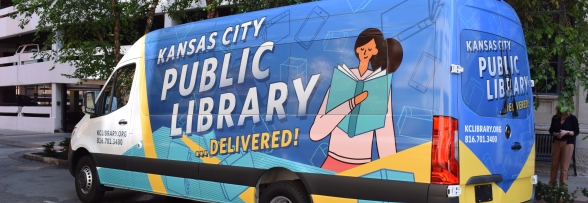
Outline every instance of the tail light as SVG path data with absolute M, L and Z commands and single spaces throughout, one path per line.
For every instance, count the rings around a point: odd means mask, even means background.
M 431 184 L 443 184 L 448 185 L 459 184 L 459 163 L 456 157 L 458 152 L 457 148 L 458 146 L 457 142 L 459 138 L 457 136 L 458 124 L 458 120 L 454 118 L 446 116 L 433 116 L 433 123 L 432 149 L 431 158 Z

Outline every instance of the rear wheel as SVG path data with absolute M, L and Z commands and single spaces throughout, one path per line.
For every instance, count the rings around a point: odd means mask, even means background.
M 79 199 L 85 203 L 93 203 L 97 202 L 101 199 L 104 194 L 104 190 L 98 190 L 99 182 L 95 165 L 92 159 L 88 154 L 79 160 L 76 167 L 75 180 L 76 191 Z
M 260 203 L 309 203 L 309 197 L 304 187 L 301 183 L 292 181 L 280 181 L 270 184 L 262 193 L 260 199 Z

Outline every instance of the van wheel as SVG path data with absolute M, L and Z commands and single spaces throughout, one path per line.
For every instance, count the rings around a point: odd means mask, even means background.
M 305 190 L 303 185 L 298 182 L 290 181 L 281 181 L 270 184 L 262 193 L 260 199 L 260 203 L 309 203 L 307 192 Z
M 76 168 L 75 179 L 75 184 L 76 190 L 78 197 L 82 202 L 87 203 L 93 203 L 97 202 L 102 198 L 104 194 L 104 190 L 98 190 L 99 182 L 95 165 L 92 159 L 88 154 L 79 160 Z

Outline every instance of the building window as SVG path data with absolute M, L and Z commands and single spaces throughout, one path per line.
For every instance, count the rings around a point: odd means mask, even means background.
M 51 84 L 38 84 L 36 85 L 12 86 L 0 87 L 0 106 L 51 106 L 52 94 Z
M 31 102 L 26 102 L 26 106 L 51 106 L 52 94 L 51 84 L 38 84 L 36 85 L 32 85 L 18 86 L 17 89 L 17 95 L 26 99 L 23 99 Z
M 533 87 L 533 91 L 537 94 L 542 95 L 559 95 L 564 84 L 562 79 L 566 77 L 567 75 L 565 71 L 565 56 L 557 55 L 553 55 L 549 61 L 549 66 L 546 70 L 547 79 L 543 81 L 536 81 L 535 87 Z M 548 1 L 544 1 L 540 7 L 545 10 L 538 12 L 545 12 L 551 15 L 550 22 L 557 24 L 564 24 L 564 15 L 561 15 L 561 11 L 553 7 L 555 5 L 553 3 Z M 555 42 L 555 35 L 552 35 L 550 39 L 546 33 L 543 35 L 543 39 L 533 46 L 541 46 L 549 50 Z M 533 64 L 535 68 L 541 67 L 540 61 Z M 551 77 L 550 71 L 554 71 L 554 77 Z M 536 62 L 531 57 L 529 63 Z M 573 25 L 573 19 L 570 19 L 570 20 Z
M 561 90 L 562 82 L 561 78 L 566 76 L 565 71 L 564 62 L 563 64 L 564 57 L 554 56 L 549 62 L 549 70 L 553 70 L 555 74 L 555 77 L 548 76 L 546 80 L 539 82 L 538 80 L 536 86 L 532 88 L 534 92 L 540 95 L 559 95 Z M 551 86 L 547 85 L 551 83 L 556 80 L 556 83 L 551 84 Z M 539 67 L 539 64 L 536 64 L 535 67 Z M 548 72 L 550 71 L 545 71 Z

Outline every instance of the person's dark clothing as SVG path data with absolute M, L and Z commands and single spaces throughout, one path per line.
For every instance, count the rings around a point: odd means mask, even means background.
M 551 125 L 549 129 L 550 134 L 553 135 L 554 132 L 558 132 L 562 130 L 571 131 L 573 131 L 574 135 L 574 136 L 569 135 L 565 135 L 561 138 L 554 137 L 553 141 L 567 141 L 567 144 L 575 144 L 576 136 L 580 135 L 579 134 L 579 126 L 578 119 L 573 115 L 569 115 L 562 124 L 561 121 L 561 117 L 555 116 L 552 118 Z

